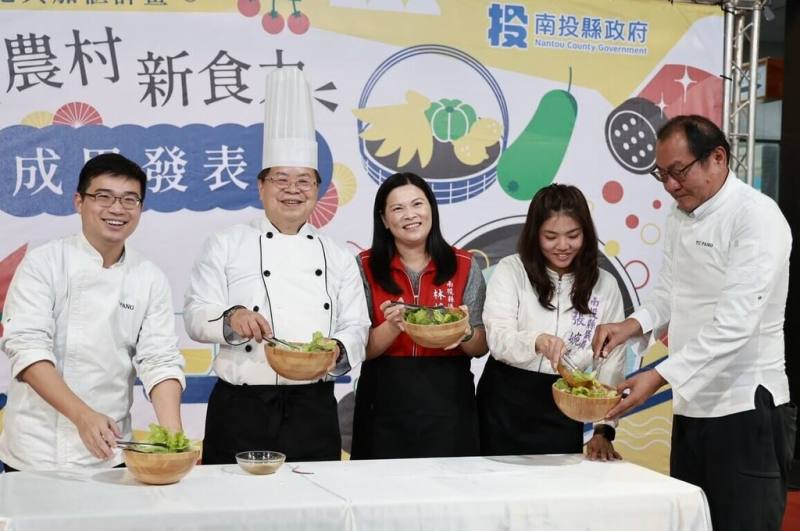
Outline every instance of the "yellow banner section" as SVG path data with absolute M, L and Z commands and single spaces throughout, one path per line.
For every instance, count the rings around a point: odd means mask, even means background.
M 568 83 L 568 67 L 572 66 L 574 84 L 596 88 L 614 105 L 625 100 L 695 22 L 706 17 L 722 14 L 719 7 L 671 3 L 665 0 L 568 0 L 487 1 L 439 0 L 430 4 L 438 6 L 438 14 L 411 13 L 414 2 L 406 2 L 401 10 L 369 9 L 371 2 L 304 1 L 301 7 L 318 28 L 404 47 L 426 42 L 447 45 L 466 51 L 488 66 Z M 607 39 L 608 23 L 623 24 L 623 40 Z M 492 46 L 490 32 L 499 24 L 504 32 L 497 46 Z M 576 21 L 575 38 L 564 36 L 564 21 Z M 525 47 L 502 47 L 502 41 L 510 38 L 520 41 L 523 35 Z M 646 34 L 630 40 L 631 23 L 646 29 Z M 599 24 L 600 38 L 586 37 L 586 24 L 591 29 L 594 24 Z M 345 5 L 363 4 L 365 8 L 335 7 Z
M 158 13 L 169 12 L 214 12 L 235 11 L 237 7 L 237 0 L 0 0 L 0 10 L 76 11 L 117 11 L 122 12 L 129 11 Z M 259 1 L 257 0 L 242 0 L 246 1 Z
M 278 13 L 302 11 L 313 23 L 313 28 L 403 47 L 427 42 L 449 46 L 466 51 L 487 66 L 568 83 L 568 69 L 572 66 L 573 84 L 594 87 L 614 105 L 626 99 L 695 22 L 708 16 L 721 16 L 719 6 L 674 4 L 666 0 L 568 0 L 481 1 L 475 0 L 402 0 L 392 3 L 363 0 L 2 0 L 0 9 L 144 12 L 154 13 L 189 12 L 233 12 L 262 17 L 273 10 Z

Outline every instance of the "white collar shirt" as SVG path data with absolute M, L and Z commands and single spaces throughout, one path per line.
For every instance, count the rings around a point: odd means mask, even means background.
M 624 311 L 621 293 L 616 281 L 611 274 L 601 269 L 589 301 L 590 308 L 595 315 L 583 315 L 573 308 L 571 297 L 575 276 L 570 273 L 560 275 L 548 268 L 547 272 L 555 289 L 551 302 L 555 306 L 552 310 L 542 306 L 525 270 L 518 253 L 504 258 L 497 264 L 489 280 L 483 313 L 490 353 L 496 360 L 521 369 L 549 374 L 556 374 L 548 360 L 542 355 L 535 352 L 534 346 L 539 335 L 546 333 L 560 337 L 572 352 L 571 358 L 582 369 L 589 369 L 593 363 L 591 340 L 597 325 L 624 320 Z M 623 378 L 624 358 L 624 347 L 620 346 L 611 353 L 600 369 L 598 378 L 606 384 L 617 385 Z
M 3 314 L 4 335 L 0 340 L 0 349 L 9 357 L 12 380 L 9 387 L 3 430 L 0 436 L 0 459 L 17 469 L 48 469 L 78 467 L 109 467 L 122 462 L 119 450 L 112 459 L 105 461 L 93 457 L 83 444 L 75 426 L 17 377 L 26 367 L 41 361 L 51 362 L 70 389 L 91 408 L 114 419 L 127 439 L 132 434 L 130 413 L 136 376 L 142 381 L 146 395 L 160 381 L 176 378 L 184 388 L 183 359 L 178 348 L 171 294 L 166 277 L 156 266 L 128 248 L 123 259 L 109 268 L 104 268 L 100 254 L 79 234 L 50 242 L 28 252 L 17 270 L 8 292 Z
M 262 343 L 226 334 L 223 313 L 229 308 L 239 305 L 263 315 L 270 325 L 275 336 L 285 340 L 308 341 L 316 330 L 326 336 L 338 339 L 345 347 L 347 359 L 342 362 L 346 370 L 363 361 L 370 323 L 363 285 L 355 257 L 349 250 L 319 232 L 307 222 L 296 234 L 282 234 L 264 215 L 246 224 L 239 224 L 222 230 L 209 237 L 194 264 L 184 302 L 184 321 L 188 335 L 198 342 L 218 344 L 213 367 L 216 375 L 233 385 L 295 385 L 309 382 L 288 379 L 276 374 L 266 360 Z
M 775 202 L 742 182 L 731 171 L 719 192 L 689 214 L 674 206 L 666 222 L 663 263 L 655 286 L 647 301 L 632 315 L 646 332 L 669 323 L 668 336 L 670 355 L 655 369 L 672 385 L 674 413 L 690 417 L 716 417 L 753 409 L 755 389 L 761 384 L 770 391 L 776 405 L 789 401 L 788 380 L 785 371 L 783 324 L 788 288 L 789 262 L 792 240 L 789 226 Z

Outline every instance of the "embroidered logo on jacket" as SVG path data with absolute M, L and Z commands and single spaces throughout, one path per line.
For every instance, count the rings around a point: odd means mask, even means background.
M 714 244 L 710 242 L 700 241 L 702 240 L 696 240 L 696 245 L 699 246 L 710 248 L 714 248 Z
M 121 301 L 119 303 L 120 308 L 127 310 L 134 310 L 134 306 L 133 304 L 125 303 Z

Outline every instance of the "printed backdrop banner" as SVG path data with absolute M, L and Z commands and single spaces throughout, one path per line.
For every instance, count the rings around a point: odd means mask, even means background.
M 148 174 L 146 212 L 130 243 L 158 264 L 169 276 L 175 297 L 176 325 L 189 375 L 183 414 L 190 437 L 202 438 L 205 405 L 212 382 L 213 346 L 193 343 L 184 333 L 180 310 L 191 264 L 211 231 L 262 215 L 255 182 L 261 159 L 265 76 L 271 69 L 293 65 L 303 69 L 313 88 L 322 186 L 311 222 L 356 251 L 370 247 L 372 202 L 378 183 L 396 171 L 413 171 L 428 179 L 439 201 L 445 238 L 479 256 L 487 279 L 500 257 L 513 253 L 530 199 L 540 188 L 554 182 L 577 184 L 589 199 L 597 226 L 603 267 L 617 278 L 629 313 L 645 298 L 660 267 L 662 232 L 671 199 L 649 174 L 654 164 L 655 131 L 669 116 L 695 112 L 721 121 L 722 16 L 717 8 L 648 0 L 534 0 L 514 2 L 460 2 L 456 0 L 99 0 L 43 1 L 5 0 L 0 5 L 4 59 L 0 82 L 0 311 L 13 272 L 31 246 L 80 230 L 72 201 L 81 164 L 98 153 L 115 150 L 137 161 Z M 617 445 L 626 458 L 665 471 L 669 440 L 671 392 L 666 389 L 620 423 Z M 628 349 L 627 372 L 653 364 L 666 354 L 665 340 L 653 342 L 646 352 Z M 336 385 L 344 425 L 348 424 L 357 369 Z M 135 427 L 144 428 L 154 415 L 139 389 L 134 412 Z M 4 357 L 0 362 L 0 394 L 5 391 L 10 373 Z M 476 379 L 485 360 L 475 361 Z

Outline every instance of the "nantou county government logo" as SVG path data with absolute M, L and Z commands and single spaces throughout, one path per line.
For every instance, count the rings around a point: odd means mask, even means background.
M 530 15 L 525 5 L 509 3 L 491 3 L 488 9 L 488 23 L 487 40 L 492 47 L 526 49 L 530 46 L 539 48 L 560 49 L 586 53 L 596 53 L 641 56 L 648 55 L 647 41 L 650 22 L 638 20 L 626 20 L 613 17 L 607 18 L 591 16 L 579 16 L 567 13 L 536 12 Z

